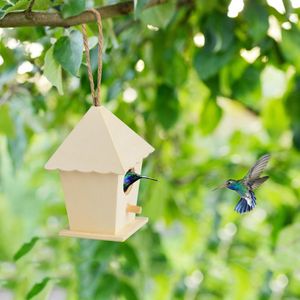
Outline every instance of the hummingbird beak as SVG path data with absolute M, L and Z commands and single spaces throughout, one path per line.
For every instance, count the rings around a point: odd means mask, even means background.
M 159 180 L 146 176 L 140 176 L 140 178 L 147 179 L 154 181 L 158 181 Z
M 223 183 L 223 184 L 213 189 L 213 191 L 214 191 L 218 189 L 226 188 L 227 187 L 226 183 Z

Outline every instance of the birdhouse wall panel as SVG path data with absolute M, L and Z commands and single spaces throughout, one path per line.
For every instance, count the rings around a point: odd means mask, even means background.
M 127 209 L 126 196 L 123 190 L 124 175 L 118 175 L 118 188 L 117 192 L 116 213 L 116 230 L 117 232 L 123 228 L 127 223 L 127 221 L 126 216 L 127 214 L 126 207 Z
M 117 208 L 116 206 L 117 200 L 118 176 L 114 174 L 99 174 L 94 172 L 90 173 L 85 173 L 74 171 L 73 172 L 61 171 L 61 177 L 65 194 L 67 210 L 68 214 L 70 229 L 76 231 L 81 231 L 94 233 L 113 234 L 116 232 L 116 214 Z

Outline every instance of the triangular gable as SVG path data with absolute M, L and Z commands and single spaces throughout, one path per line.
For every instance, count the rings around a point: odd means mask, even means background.
M 154 151 L 154 148 L 146 142 L 131 129 L 103 106 L 98 107 L 92 106 L 72 131 L 45 165 L 45 169 L 58 169 L 66 171 L 72 171 L 108 173 L 124 174 L 130 168 Z

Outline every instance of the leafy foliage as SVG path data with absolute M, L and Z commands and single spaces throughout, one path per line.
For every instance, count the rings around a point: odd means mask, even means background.
M 52 83 L 52 85 L 56 87 L 60 95 L 64 94 L 63 93 L 62 76 L 62 70 L 61 65 L 58 64 L 55 60 L 53 54 L 53 45 L 47 52 L 45 55 L 44 75 L 46 76 L 48 80 Z
M 32 249 L 36 243 L 39 239 L 39 237 L 34 237 L 27 243 L 23 244 L 21 248 L 17 251 L 13 258 L 16 262 L 18 260 L 32 250 Z
M 33 298 L 41 292 L 46 286 L 50 279 L 51 278 L 47 277 L 45 278 L 40 282 L 34 285 L 31 290 L 30 290 L 26 296 L 26 300 L 29 300 Z
M 72 30 L 69 36 L 65 36 L 60 38 L 54 45 L 53 54 L 56 60 L 65 70 L 69 72 L 73 75 L 76 76 L 80 67 L 82 59 L 83 45 L 83 41 L 82 34 L 78 31 Z
M 86 5 L 85 0 L 66 0 L 62 6 L 62 14 L 64 18 L 65 18 L 77 15 L 84 11 L 86 7 Z
M 172 1 L 144 10 L 148 1 L 136 0 L 135 14 L 103 20 L 104 38 L 102 93 L 103 104 L 148 141 L 158 150 L 143 162 L 143 173 L 159 179 L 159 183 L 142 182 L 139 199 L 144 215 L 149 217 L 149 224 L 123 244 L 108 242 L 57 238 L 57 232 L 68 225 L 58 174 L 44 171 L 43 166 L 53 152 L 92 104 L 79 26 L 72 28 L 45 28 L 37 27 L 0 30 L 0 257 L 0 278 L 4 288 L 15 299 L 29 298 L 48 299 L 58 290 L 63 290 L 69 299 L 79 300 L 141 299 L 145 300 L 168 299 L 299 299 L 299 240 L 300 156 L 300 122 L 299 9 L 284 1 L 286 12 L 271 7 L 271 1 L 253 0 L 244 2 L 244 9 L 235 17 L 227 17 L 229 1 Z M 213 188 L 229 178 L 240 178 L 259 156 L 268 152 L 273 155 L 267 173 L 271 178 L 257 190 L 257 206 L 252 213 L 240 216 L 232 210 L 239 197 L 229 191 L 211 192 Z M 75 15 L 85 9 L 85 1 L 35 0 L 34 10 L 55 11 L 65 16 Z M 95 41 L 98 27 L 90 23 L 88 30 L 94 76 L 97 69 L 97 49 Z M 29 1 L 0 1 L 0 15 L 27 7 Z M 86 4 L 91 6 L 110 5 L 111 1 L 94 0 Z M 31 238 L 30 242 L 24 244 L 13 258 L 12 254 L 23 242 Z M 36 236 L 45 236 L 38 243 Z

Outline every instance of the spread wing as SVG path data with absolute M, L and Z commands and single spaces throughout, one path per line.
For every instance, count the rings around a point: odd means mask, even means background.
M 254 181 L 255 181 L 255 179 L 259 178 L 259 177 L 264 170 L 270 158 L 270 154 L 265 154 L 267 155 L 263 155 L 253 166 L 249 171 L 247 175 L 245 176 L 245 180 L 249 182 Z
M 263 176 L 265 177 L 258 178 L 251 181 L 251 179 L 248 184 L 251 188 L 253 190 L 257 188 L 269 178 L 269 176 Z

